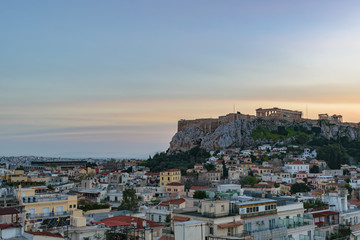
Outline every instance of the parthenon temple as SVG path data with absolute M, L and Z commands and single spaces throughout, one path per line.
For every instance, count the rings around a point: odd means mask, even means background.
M 256 109 L 256 115 L 257 117 L 268 118 L 287 119 L 301 119 L 302 115 L 302 112 L 300 111 L 296 111 L 284 109 L 279 109 L 281 108 L 273 107 L 275 108 L 263 109 L 262 108 Z

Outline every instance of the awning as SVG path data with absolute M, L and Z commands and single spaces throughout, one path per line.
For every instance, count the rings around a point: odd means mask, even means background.
M 240 221 L 235 221 L 233 222 L 226 223 L 220 224 L 217 226 L 220 228 L 227 228 L 236 227 L 244 224 Z

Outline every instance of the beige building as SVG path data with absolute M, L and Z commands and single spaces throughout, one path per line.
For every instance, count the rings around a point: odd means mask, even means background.
M 171 195 L 175 195 L 180 196 L 185 194 L 185 188 L 184 184 L 183 184 L 176 182 L 171 182 L 173 183 L 168 183 L 165 188 L 165 191 Z
M 181 171 L 178 169 L 167 169 L 169 170 L 161 171 L 160 174 L 160 187 L 164 187 L 169 183 L 176 182 L 180 183 L 181 181 Z
M 77 209 L 78 200 L 76 195 L 55 194 L 51 193 L 46 194 L 42 193 L 36 193 L 37 187 L 23 188 L 19 185 L 18 192 L 18 197 L 20 201 L 20 204 L 24 206 L 26 214 L 25 230 L 29 230 L 33 229 L 42 228 L 48 229 L 60 226 L 64 226 L 69 225 L 78 227 L 86 225 L 86 218 L 83 217 L 82 210 Z

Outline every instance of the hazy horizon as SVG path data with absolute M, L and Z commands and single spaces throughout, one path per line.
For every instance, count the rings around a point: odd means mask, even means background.
M 277 107 L 302 111 L 304 117 L 316 119 L 319 113 L 342 114 L 345 122 L 360 122 L 360 94 L 360 71 L 358 64 L 360 57 L 360 2 L 315 1 L 214 1 L 210 0 L 190 1 L 119 1 L 111 0 L 104 2 L 89 0 L 69 1 L 22 1 L 0 1 L 0 26 L 2 30 L 0 68 L 0 155 L 9 156 L 33 155 L 37 156 L 82 157 L 124 157 L 145 158 L 157 152 L 166 150 L 176 130 L 178 119 L 213 118 L 233 112 L 233 106 L 242 113 L 255 115 L 255 108 Z

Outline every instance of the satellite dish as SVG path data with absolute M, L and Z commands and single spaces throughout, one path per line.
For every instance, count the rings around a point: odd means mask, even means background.
M 215 194 L 216 193 L 212 192 L 209 194 L 209 198 L 215 198 Z
M 232 195 L 232 199 L 235 200 L 239 199 L 238 198 L 238 194 L 236 193 Z

